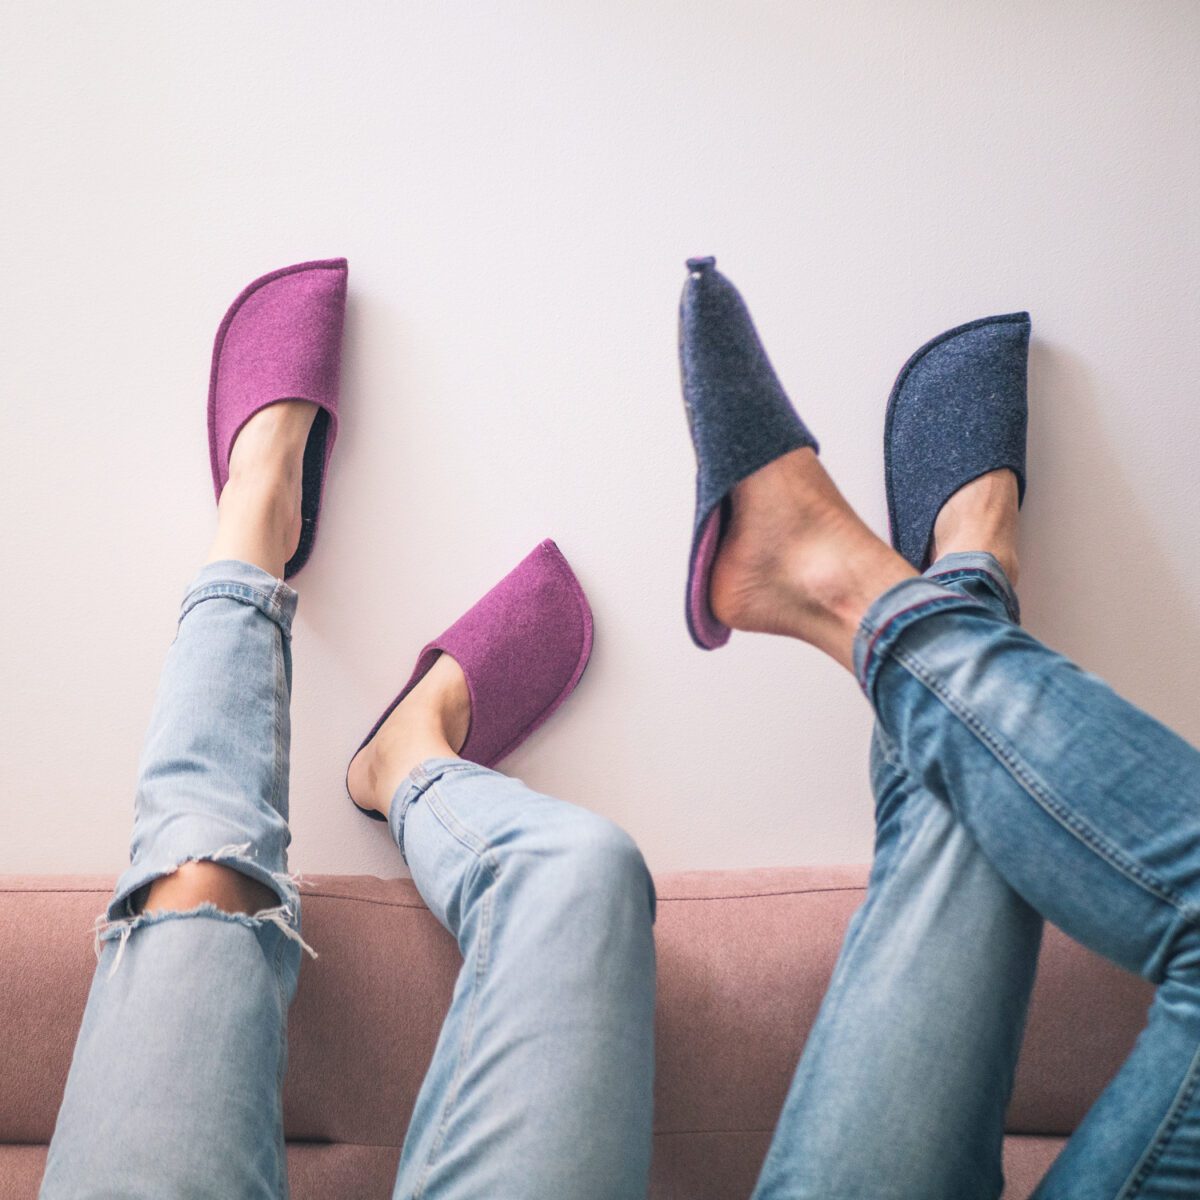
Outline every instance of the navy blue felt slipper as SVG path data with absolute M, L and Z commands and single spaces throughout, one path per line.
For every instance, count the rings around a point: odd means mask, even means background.
M 739 482 L 792 449 L 819 446 L 788 399 L 761 344 L 746 306 L 737 289 L 715 268 L 714 257 L 687 259 L 688 275 L 680 305 L 679 342 L 683 396 L 698 467 L 695 516 L 685 608 L 689 631 L 696 645 L 713 650 L 728 642 L 731 630 L 713 614 L 709 600 L 710 575 L 721 536 L 731 511 L 730 492 Z
M 1009 467 L 1017 477 L 1019 501 L 1023 501 L 1026 481 L 1027 373 L 1030 320 L 1027 311 L 979 319 L 953 328 L 928 342 L 912 355 L 899 374 L 888 402 L 884 440 L 885 480 L 892 546 L 921 572 L 929 565 L 935 520 L 944 503 L 962 486 L 989 471 Z

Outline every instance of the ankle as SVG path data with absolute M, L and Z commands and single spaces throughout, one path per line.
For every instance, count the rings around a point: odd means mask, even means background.
M 351 796 L 363 807 L 372 808 L 387 818 L 394 798 L 420 764 L 431 760 L 456 757 L 450 745 L 433 730 L 412 730 L 408 731 L 409 735 L 392 739 L 386 747 L 381 747 L 373 754 L 371 746 L 363 753 L 365 774 L 351 780 Z
M 218 528 L 207 560 L 234 559 L 250 562 L 281 578 L 288 560 L 294 553 L 299 541 L 301 524 L 300 500 L 297 487 L 284 479 L 274 478 L 268 473 L 249 472 L 230 477 L 221 494 L 218 504 Z
M 932 551 L 934 561 L 950 553 L 987 551 L 997 559 L 1011 583 L 1016 585 L 1019 568 L 1017 549 L 1018 505 L 1019 492 L 1016 477 L 1010 469 L 998 469 L 970 481 L 951 496 L 943 506 L 935 521 Z
M 916 573 L 860 521 L 809 448 L 782 457 L 740 483 L 733 493 L 733 515 L 712 569 L 710 599 L 714 615 L 732 628 L 790 636 L 811 643 L 850 667 L 854 637 L 868 605 L 892 584 Z
M 317 408 L 307 401 L 276 402 L 259 411 L 243 427 L 233 444 L 228 465 L 227 480 L 219 502 L 219 509 L 237 509 L 240 517 L 275 523 L 286 536 L 299 520 L 304 451 Z
M 302 474 L 302 460 L 301 456 L 262 453 L 256 450 L 242 455 L 236 454 L 230 458 L 226 488 L 232 485 L 249 492 L 269 493 L 284 490 L 298 490 Z
M 878 597 L 899 582 L 916 574 L 909 564 L 872 534 L 850 510 L 839 516 L 840 530 L 832 529 L 806 552 L 795 586 L 795 627 L 792 635 L 818 648 L 852 671 L 854 641 L 866 612 Z
M 441 654 L 426 674 L 392 712 L 366 747 L 352 760 L 348 774 L 348 785 L 352 799 L 361 806 L 388 815 L 392 799 L 416 766 L 430 758 L 455 758 L 465 741 L 470 723 L 470 697 L 461 668 L 449 655 Z
M 348 775 L 348 787 L 352 799 L 362 807 L 372 809 L 388 817 L 393 798 L 419 764 L 432 759 L 457 757 L 454 747 L 445 737 L 440 721 L 407 714 L 403 723 L 390 729 L 380 731 L 352 762 Z

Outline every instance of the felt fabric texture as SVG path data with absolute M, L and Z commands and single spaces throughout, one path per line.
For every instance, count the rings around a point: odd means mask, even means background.
M 866 867 L 815 866 L 657 873 L 657 986 L 654 1147 L 649 1200 L 733 1200 L 750 1195 L 807 1034 L 816 1016 L 851 915 L 865 900 Z M 410 878 L 312 875 L 304 885 L 304 934 L 320 955 L 305 962 L 289 1020 L 284 1119 L 292 1200 L 386 1200 L 391 1196 L 401 1145 L 463 961 L 454 939 L 428 910 Z M 21 967 L 0 972 L 0 1200 L 34 1200 L 93 973 L 92 922 L 114 890 L 112 877 L 66 875 L 0 879 L 0 958 Z M 1128 1052 L 1145 1020 L 1152 988 L 1047 928 L 1007 1122 L 1005 1200 L 1022 1200 Z
M 347 261 L 340 258 L 301 263 L 268 273 L 249 284 L 233 302 L 219 326 L 214 345 L 208 403 L 209 448 L 214 491 L 218 500 L 228 479 L 229 457 L 235 440 L 243 425 L 261 409 L 279 400 L 304 399 L 319 406 L 305 449 L 303 465 L 300 543 L 285 568 L 285 579 L 297 573 L 309 559 L 315 539 L 326 471 L 337 434 L 339 369 L 347 284 Z
M 729 641 L 730 629 L 712 613 L 708 597 L 710 573 L 729 510 L 728 494 L 740 481 L 782 455 L 800 447 L 818 448 L 818 443 L 793 408 L 763 348 L 745 302 L 733 284 L 716 269 L 714 257 L 687 259 L 688 276 L 682 294 L 679 318 L 679 345 L 683 399 L 697 461 L 696 504 L 685 607 L 688 629 L 697 646 L 713 650 Z
M 593 638 L 592 612 L 580 583 L 554 540 L 545 539 L 449 628 L 422 648 L 410 678 L 373 726 L 355 755 L 369 743 L 394 709 L 428 671 L 442 651 L 454 658 L 465 675 L 471 708 L 468 732 L 458 756 L 490 767 L 501 761 L 552 715 L 577 685 L 589 660 Z M 380 813 L 357 806 L 360 811 L 377 820 L 386 819 Z
M 884 441 L 885 477 L 892 546 L 919 571 L 929 567 L 934 526 L 939 510 L 957 489 L 991 470 L 1008 467 L 1017 475 L 1020 501 L 1024 501 L 1027 412 L 1027 363 L 1031 324 L 1027 311 L 983 318 L 955 327 L 926 343 L 912 355 L 899 374 L 888 402 Z

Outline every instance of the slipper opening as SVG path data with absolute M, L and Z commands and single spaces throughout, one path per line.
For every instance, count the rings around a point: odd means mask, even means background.
M 295 574 L 306 562 L 313 548 L 322 490 L 325 454 L 329 425 L 329 412 L 323 408 L 318 408 L 305 447 L 302 470 L 301 521 L 300 539 L 296 552 L 285 566 L 285 578 Z

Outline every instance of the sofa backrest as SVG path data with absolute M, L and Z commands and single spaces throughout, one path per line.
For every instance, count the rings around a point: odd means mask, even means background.
M 849 916 L 863 899 L 867 871 L 857 866 L 688 872 L 657 875 L 658 1010 L 653 1200 L 729 1200 L 750 1194 L 804 1041 L 825 991 Z M 305 961 L 290 1018 L 285 1120 L 293 1200 L 389 1196 L 403 1136 L 461 963 L 455 943 L 426 908 L 410 880 L 354 876 L 312 876 L 304 888 L 304 933 L 321 957 Z M 0 1200 L 34 1200 L 94 965 L 92 925 L 112 889 L 111 877 L 0 877 Z M 1131 1048 L 1145 1017 L 1150 988 L 1048 929 L 1009 1121 L 1016 1181 L 1005 1197 L 1023 1195 Z

